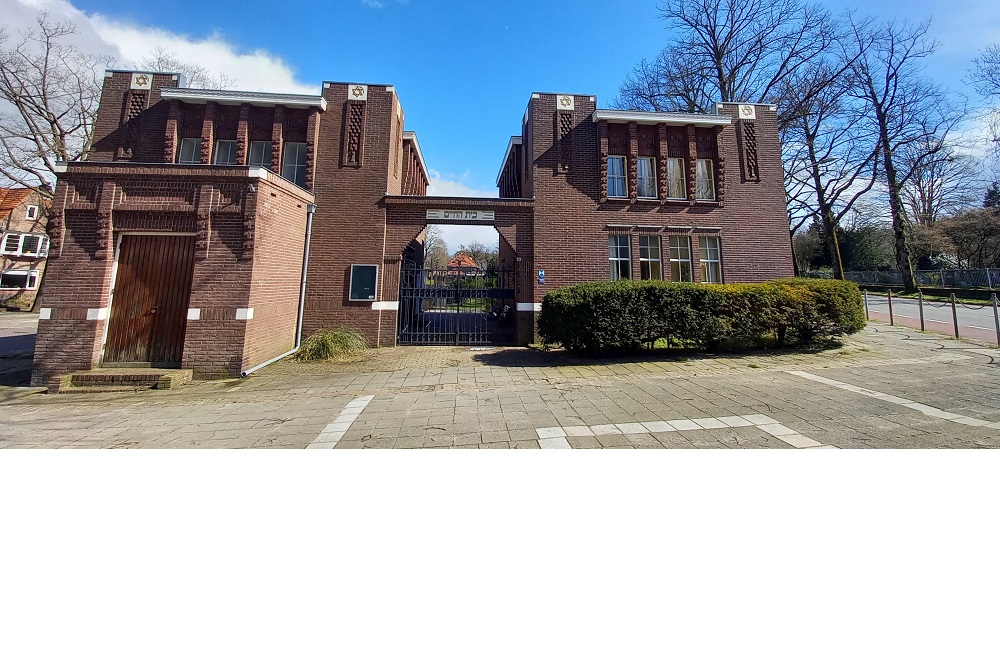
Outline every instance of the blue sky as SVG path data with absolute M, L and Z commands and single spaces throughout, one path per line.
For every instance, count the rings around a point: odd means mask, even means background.
M 335 80 L 395 84 L 406 113 L 406 127 L 417 132 L 438 192 L 494 195 L 496 173 L 510 134 L 518 134 L 521 117 L 532 91 L 596 94 L 603 107 L 611 103 L 624 76 L 640 58 L 654 56 L 666 40 L 666 26 L 658 17 L 657 0 L 508 0 L 501 2 L 468 2 L 457 0 L 301 0 L 277 5 L 271 0 L 0 0 L 7 16 L 28 15 L 40 8 L 69 14 L 116 55 L 120 64 L 129 64 L 157 43 L 210 68 L 236 76 L 236 88 L 319 92 L 320 81 Z M 965 91 L 961 81 L 981 47 L 1000 40 L 1000 2 L 985 0 L 954 2 L 869 0 L 861 13 L 914 21 L 934 17 L 933 33 L 943 44 L 928 70 L 949 87 Z M 833 0 L 823 3 L 836 13 L 862 3 Z

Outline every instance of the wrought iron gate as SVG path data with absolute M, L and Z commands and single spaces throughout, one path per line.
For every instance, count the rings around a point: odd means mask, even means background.
M 400 288 L 398 344 L 403 345 L 483 345 L 512 344 L 515 340 L 515 298 L 513 269 L 466 270 L 424 269 L 411 262 L 404 262 L 401 269 Z

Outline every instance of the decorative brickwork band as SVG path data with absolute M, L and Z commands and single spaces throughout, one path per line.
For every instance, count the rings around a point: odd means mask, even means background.
M 61 255 L 65 226 L 65 215 L 63 206 L 59 205 L 52 207 L 48 216 L 46 231 L 49 237 L 49 257 L 57 257 Z
M 716 154 L 716 162 L 715 160 L 717 174 L 716 181 L 716 193 L 718 205 L 722 208 L 725 204 L 726 188 L 726 176 L 727 160 L 725 151 L 718 149 L 722 144 L 722 134 L 725 128 L 719 127 L 715 131 Z
M 316 143 L 320 128 L 320 113 L 316 110 L 312 110 L 309 115 L 308 119 L 306 140 L 307 160 L 306 165 L 305 188 L 312 191 L 314 187 L 316 157 Z
M 557 132 L 560 158 L 559 167 L 559 171 L 569 171 L 572 158 L 572 138 L 573 112 L 569 111 L 559 111 L 557 114 Z
M 600 162 L 599 166 L 600 178 L 600 202 L 607 202 L 608 182 L 608 163 L 609 151 L 608 128 L 607 121 L 601 120 L 598 125 Z
M 639 156 L 638 145 L 638 127 L 636 122 L 633 121 L 628 123 L 629 144 L 629 150 L 627 170 L 628 178 L 628 194 L 630 202 L 635 203 L 638 198 L 638 160 Z
M 172 100 L 169 107 L 164 137 L 164 163 L 171 164 L 176 163 L 178 138 L 178 130 L 183 117 L 180 104 L 177 100 Z
M 696 198 L 697 168 L 698 151 L 696 126 L 692 125 L 687 125 L 687 158 L 686 162 L 687 170 L 687 178 L 686 182 L 688 199 L 690 204 L 694 205 Z
M 345 152 L 343 158 L 344 164 L 348 166 L 362 166 L 365 126 L 366 102 L 351 100 L 347 102 L 345 129 Z
M 667 159 L 669 155 L 668 135 L 666 125 L 661 123 L 656 125 L 657 159 L 657 194 L 658 198 L 661 202 L 665 202 L 668 197 L 669 191 L 667 164 Z
M 211 213 L 213 206 L 215 194 L 215 189 L 211 183 L 203 183 L 198 189 L 196 208 L 196 227 L 195 260 L 200 261 L 206 259 L 209 247 L 211 232 Z
M 237 164 L 243 165 L 247 163 L 249 135 L 249 119 L 251 111 L 251 106 L 245 103 L 241 105 L 239 118 L 237 126 L 237 153 L 236 158 Z
M 750 121 L 743 120 L 741 123 L 742 127 L 744 171 L 747 180 L 759 180 L 758 156 L 757 141 L 757 134 L 755 124 Z
M 273 119 L 271 140 L 272 144 L 271 161 L 271 171 L 280 174 L 281 168 L 283 137 L 284 113 L 285 111 L 284 106 L 275 106 Z
M 106 180 L 101 183 L 98 197 L 96 223 L 96 246 L 95 259 L 108 259 L 113 233 L 113 211 L 116 188 L 115 181 Z
M 148 95 L 147 91 L 139 90 L 132 90 L 129 96 L 129 101 L 124 121 L 128 122 L 138 117 L 147 107 Z
M 210 164 L 214 142 L 214 121 L 217 104 L 210 102 L 206 104 L 201 134 L 200 161 L 203 164 Z

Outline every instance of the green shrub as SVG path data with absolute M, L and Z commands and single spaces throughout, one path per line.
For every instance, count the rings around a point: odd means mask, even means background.
M 748 349 L 760 346 L 769 340 L 788 345 L 805 345 L 859 331 L 865 324 L 860 292 L 855 284 L 842 281 L 810 279 L 788 279 L 759 284 L 699 284 L 656 281 L 624 281 L 587 283 L 553 290 L 545 296 L 538 324 L 539 333 L 546 344 L 561 344 L 568 349 L 583 351 L 633 350 L 658 340 L 665 340 L 670 347 L 710 349 L 725 346 L 731 349 Z
M 367 342 L 361 333 L 345 326 L 334 330 L 322 330 L 310 336 L 303 341 L 298 351 L 294 356 L 299 361 L 341 360 L 356 357 L 367 348 Z

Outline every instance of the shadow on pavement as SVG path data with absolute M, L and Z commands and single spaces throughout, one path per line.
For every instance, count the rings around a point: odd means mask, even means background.
M 710 353 L 686 350 L 643 350 L 612 355 L 606 354 L 596 354 L 590 355 L 571 352 L 561 349 L 545 351 L 527 348 L 506 348 L 483 352 L 472 356 L 476 362 L 491 366 L 520 367 L 604 366 L 622 364 L 651 362 L 682 363 L 694 360 L 717 359 L 739 359 L 748 360 L 779 357 L 795 354 L 813 354 L 833 349 L 827 346 L 817 348 L 785 348 L 732 352 Z

